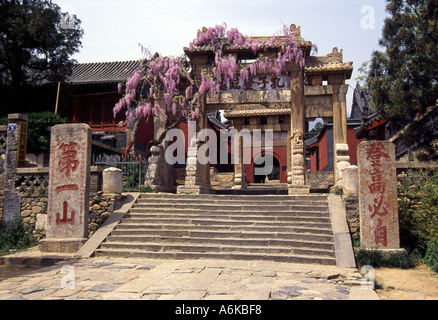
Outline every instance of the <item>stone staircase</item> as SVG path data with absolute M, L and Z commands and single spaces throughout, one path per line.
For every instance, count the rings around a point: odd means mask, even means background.
M 97 256 L 191 259 L 209 258 L 224 259 L 262 260 L 301 263 L 313 263 L 331 265 L 336 265 L 333 234 L 326 195 L 318 194 L 287 196 L 283 195 L 184 195 L 162 194 L 143 194 L 96 251 Z

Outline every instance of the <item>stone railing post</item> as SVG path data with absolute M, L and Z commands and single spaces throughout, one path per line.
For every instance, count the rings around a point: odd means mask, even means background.
M 5 170 L 4 177 L 4 186 L 5 190 L 13 191 L 15 189 L 16 169 L 19 166 L 23 166 L 25 161 L 27 138 L 27 117 L 21 114 L 8 114 L 8 121 L 6 147 L 4 170 Z
M 4 166 L 4 183 L 5 195 L 3 207 L 2 221 L 2 225 L 6 226 L 13 221 L 15 217 L 20 216 L 21 196 L 15 191 L 16 173 L 17 167 L 24 166 L 26 153 L 27 139 L 27 124 L 28 118 L 21 114 L 9 114 L 8 119 L 5 156 Z

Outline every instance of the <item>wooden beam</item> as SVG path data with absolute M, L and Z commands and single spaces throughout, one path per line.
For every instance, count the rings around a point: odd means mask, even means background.
M 107 145 L 96 141 L 92 140 L 92 145 L 94 145 L 101 148 L 109 150 L 109 151 L 121 154 L 125 153 L 123 149 L 118 149 Z

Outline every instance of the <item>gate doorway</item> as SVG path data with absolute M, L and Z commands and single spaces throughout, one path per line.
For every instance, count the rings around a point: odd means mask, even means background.
M 274 155 L 273 159 L 273 163 L 272 167 L 265 166 L 265 163 L 259 164 L 257 164 L 254 160 L 254 183 L 263 183 L 267 184 L 272 183 L 280 183 L 280 172 L 281 168 L 278 160 Z M 263 171 L 262 174 L 255 174 L 261 172 L 259 171 Z

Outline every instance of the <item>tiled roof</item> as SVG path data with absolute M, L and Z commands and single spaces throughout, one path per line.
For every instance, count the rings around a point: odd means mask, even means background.
M 109 62 L 89 63 L 81 63 L 73 65 L 71 76 L 66 81 L 66 82 L 77 85 L 98 84 L 111 84 L 120 82 L 125 80 L 134 73 L 141 62 L 137 60 L 135 61 Z
M 362 121 L 363 121 L 362 125 L 354 129 L 356 137 L 356 138 L 360 139 L 364 138 L 366 134 L 369 127 L 375 123 L 385 123 L 386 119 L 379 113 L 374 113 L 370 115 L 365 117 L 364 117 Z
M 239 117 L 252 116 L 259 116 L 280 115 L 290 115 L 292 109 L 288 108 L 282 108 L 280 109 L 257 109 L 237 110 L 225 111 L 223 115 L 227 118 Z
M 330 62 L 332 63 L 328 63 L 316 65 L 306 65 L 305 70 L 307 72 L 317 72 L 317 73 L 325 71 L 327 72 L 330 71 L 352 71 L 353 69 L 352 62 L 342 63 L 344 62 Z

